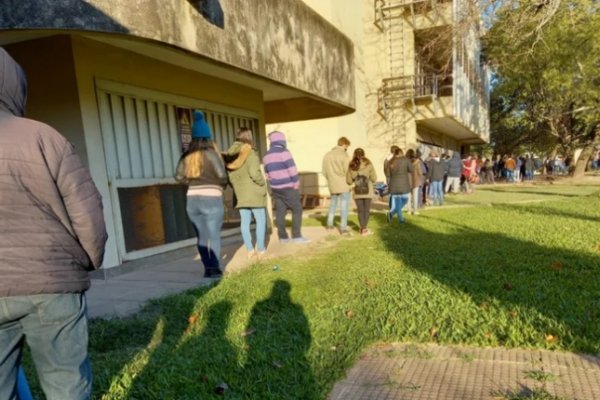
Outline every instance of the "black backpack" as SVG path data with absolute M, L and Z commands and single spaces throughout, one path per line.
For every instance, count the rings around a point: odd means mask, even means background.
M 364 195 L 369 194 L 369 180 L 367 176 L 362 175 L 358 174 L 354 180 L 355 185 L 354 188 L 354 193 L 357 195 Z

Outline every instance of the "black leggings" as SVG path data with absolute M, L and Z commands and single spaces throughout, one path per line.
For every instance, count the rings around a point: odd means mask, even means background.
M 370 213 L 371 199 L 367 198 L 363 199 L 355 199 L 356 204 L 358 213 L 358 217 L 361 230 L 366 229 L 369 221 Z

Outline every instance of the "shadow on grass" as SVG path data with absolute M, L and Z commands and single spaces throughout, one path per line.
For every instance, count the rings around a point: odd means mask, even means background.
M 483 192 L 484 191 L 503 193 L 529 194 L 535 195 L 546 196 L 550 196 L 559 198 L 563 197 L 570 198 L 581 197 L 581 194 L 566 193 L 559 191 L 535 190 L 530 190 L 523 188 L 517 187 L 511 188 L 505 187 L 499 188 L 489 187 L 478 189 Z
M 565 211 L 553 208 L 534 206 L 523 206 L 519 206 L 519 211 L 537 215 L 543 218 L 543 217 L 556 216 L 566 218 L 575 219 L 579 219 L 585 221 L 593 221 L 600 222 L 600 217 L 596 217 L 588 215 Z M 493 205 L 494 208 L 501 210 L 512 211 L 515 207 L 508 204 L 502 204 L 498 203 Z
M 327 226 L 328 210 L 324 209 L 315 212 L 310 215 L 310 219 L 316 222 L 321 226 L 325 228 Z M 347 227 L 351 230 L 358 231 L 361 227 L 353 220 L 352 209 L 350 211 L 347 222 Z M 340 227 L 341 219 L 340 215 L 336 215 L 333 222 L 333 226 L 339 231 Z M 292 223 L 288 220 L 286 220 L 286 227 L 291 227 Z M 303 225 L 304 226 L 307 219 L 303 219 Z M 309 224 L 313 226 L 315 224 Z
M 438 233 L 430 231 L 410 222 L 402 226 L 395 225 L 384 227 L 379 233 L 385 247 L 410 268 L 420 271 L 448 287 L 467 294 L 480 309 L 478 313 L 483 317 L 489 304 L 499 304 L 502 308 L 513 311 L 507 313 L 507 318 L 512 321 L 504 326 L 488 321 L 490 328 L 468 327 L 469 335 L 479 334 L 491 337 L 490 344 L 509 346 L 527 346 L 565 349 L 596 354 L 600 353 L 600 282 L 597 278 L 600 256 L 535 244 L 532 239 L 519 240 L 509 236 L 478 229 L 464 224 L 429 216 L 420 216 L 434 222 L 450 225 L 452 233 Z M 466 327 L 448 316 L 448 310 L 439 310 L 444 316 L 436 328 L 446 336 L 461 339 Z M 553 234 L 559 236 L 565 233 L 555 229 Z M 481 329 L 493 329 L 497 331 L 477 332 Z M 534 328 L 524 330 L 523 324 Z M 521 312 L 526 315 L 521 320 Z
M 252 309 L 246 332 L 248 351 L 247 361 L 239 374 L 238 394 L 243 394 L 243 398 L 257 399 L 262 398 L 268 393 L 270 399 L 282 399 L 286 398 L 311 399 L 319 397 L 318 387 L 306 356 L 307 352 L 312 340 L 307 318 L 301 306 L 292 302 L 290 295 L 291 285 L 286 280 L 276 280 L 274 284 L 269 299 L 256 303 Z
M 153 362 L 172 345 L 171 341 L 183 335 L 187 327 L 198 298 L 204 296 L 220 283 L 216 282 L 210 286 L 191 290 L 184 293 L 152 301 L 139 313 L 132 317 L 114 320 L 97 319 L 90 323 L 90 353 L 94 373 L 93 398 L 100 398 L 107 393 L 111 393 L 112 398 L 158 398 L 159 394 L 154 394 L 143 391 L 143 395 L 136 395 L 136 377 L 143 376 L 153 369 Z M 160 380 L 165 385 L 170 385 L 164 378 Z
M 146 337 L 132 339 L 132 344 L 143 343 L 144 349 L 136 348 L 129 356 L 129 366 L 120 371 L 114 369 L 106 372 L 108 385 L 100 383 L 95 391 L 96 399 L 110 390 L 109 398 L 152 399 L 282 399 L 286 398 L 309 399 L 319 398 L 319 390 L 306 355 L 312 339 L 307 319 L 301 306 L 293 302 L 290 296 L 291 285 L 285 280 L 276 280 L 273 285 L 270 295 L 253 306 L 245 329 L 231 324 L 240 315 L 231 315 L 239 310 L 233 301 L 225 300 L 207 304 L 205 309 L 197 306 L 198 297 L 206 293 L 193 291 L 184 296 L 179 295 L 160 302 L 160 309 L 155 318 L 145 324 Z M 134 330 L 138 321 L 131 319 L 128 326 Z M 126 345 L 122 343 L 106 344 L 110 347 Z M 97 342 L 92 351 L 98 354 L 99 346 Z M 121 382 L 122 389 L 114 385 Z

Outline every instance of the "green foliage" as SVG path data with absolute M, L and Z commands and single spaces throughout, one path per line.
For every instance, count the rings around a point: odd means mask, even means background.
M 544 151 L 557 146 L 570 153 L 576 148 L 585 146 L 595 140 L 597 126 L 600 120 L 600 77 L 597 72 L 600 65 L 600 36 L 596 34 L 600 29 L 600 4 L 593 0 L 553 1 L 544 2 L 534 1 L 507 2 L 496 11 L 497 18 L 484 39 L 486 55 L 496 74 L 491 103 L 492 140 L 501 152 L 511 152 L 525 145 L 533 150 Z

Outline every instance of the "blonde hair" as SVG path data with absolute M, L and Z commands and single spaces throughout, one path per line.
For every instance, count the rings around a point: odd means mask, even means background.
M 253 140 L 252 130 L 246 127 L 241 127 L 238 132 L 236 138 L 239 141 L 243 143 L 252 144 Z
M 184 174 L 187 179 L 192 179 L 200 177 L 202 173 L 203 169 L 203 163 L 204 159 L 203 155 L 203 151 L 198 150 L 191 153 L 187 155 L 184 159 Z

